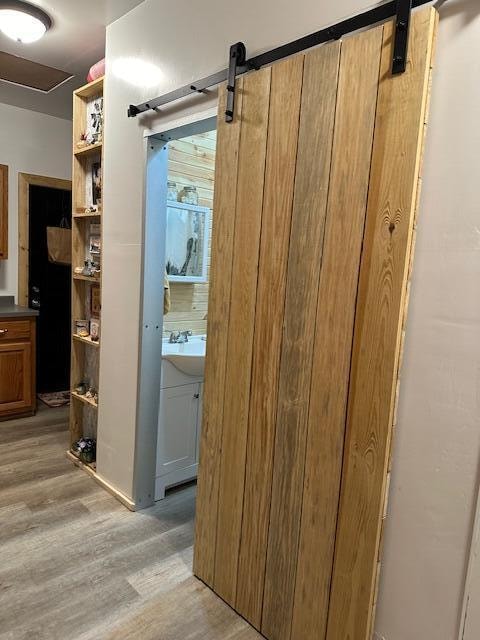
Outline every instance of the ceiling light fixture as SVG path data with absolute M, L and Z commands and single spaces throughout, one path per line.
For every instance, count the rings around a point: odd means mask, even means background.
M 53 24 L 50 18 L 41 8 L 19 0 L 0 0 L 0 31 L 13 40 L 23 43 L 31 43 L 40 39 Z

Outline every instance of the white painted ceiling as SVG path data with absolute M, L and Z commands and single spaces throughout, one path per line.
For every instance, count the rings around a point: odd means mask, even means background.
M 55 67 L 75 75 L 75 77 L 51 92 L 46 94 L 0 81 L 0 102 L 64 118 L 71 119 L 72 99 L 72 91 L 85 83 L 89 67 L 104 56 L 105 46 L 105 30 L 106 26 L 140 4 L 144 0 L 33 0 L 32 4 L 36 4 L 48 13 L 52 19 L 54 25 L 41 40 L 31 44 L 19 44 L 6 37 L 0 32 L 0 50 L 43 64 Z

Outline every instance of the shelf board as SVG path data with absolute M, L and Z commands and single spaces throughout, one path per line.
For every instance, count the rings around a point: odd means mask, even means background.
M 100 279 L 95 277 L 90 276 L 86 276 L 82 274 L 78 274 L 74 273 L 73 274 L 72 276 L 74 280 L 78 280 L 83 281 L 100 284 Z
M 91 398 L 87 398 L 85 395 L 81 395 L 74 391 L 71 391 L 71 396 L 77 400 L 92 407 L 96 409 L 98 408 L 98 404 Z
M 67 451 L 66 454 L 67 458 L 72 461 L 75 465 L 84 470 L 92 476 L 96 476 L 96 463 L 90 463 L 92 464 L 82 462 L 81 460 L 70 451 Z
M 74 95 L 83 98 L 90 98 L 102 94 L 103 90 L 104 76 L 103 76 L 81 87 L 74 91 Z
M 88 156 L 96 153 L 102 150 L 102 142 L 98 142 L 91 145 L 83 146 L 85 147 L 75 149 L 74 154 L 74 156 L 78 157 L 79 156 Z
M 96 218 L 101 217 L 101 212 L 90 212 L 88 213 L 75 213 L 73 214 L 73 218 L 77 219 L 88 218 Z
M 85 343 L 97 348 L 101 345 L 99 341 L 92 341 L 91 338 L 87 337 L 83 337 L 76 334 L 72 334 L 72 338 L 77 341 Z

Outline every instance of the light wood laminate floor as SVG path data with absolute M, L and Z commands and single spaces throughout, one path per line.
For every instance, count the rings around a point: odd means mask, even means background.
M 262 637 L 191 574 L 195 487 L 178 490 L 152 508 L 136 513 L 129 512 L 83 472 L 65 459 L 68 437 L 66 409 L 42 409 L 35 417 L 0 423 L 0 640 L 254 640 Z

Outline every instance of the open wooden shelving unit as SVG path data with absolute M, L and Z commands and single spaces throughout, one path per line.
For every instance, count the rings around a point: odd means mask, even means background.
M 101 278 L 75 273 L 75 268 L 84 266 L 85 260 L 92 258 L 88 250 L 92 224 L 100 225 L 100 236 L 102 215 L 101 203 L 98 203 L 98 211 L 84 213 L 93 203 L 89 195 L 93 195 L 92 182 L 92 163 L 101 162 L 101 173 L 103 173 L 103 140 L 87 146 L 78 147 L 78 143 L 87 129 L 88 104 L 97 98 L 103 97 L 103 77 L 76 90 L 73 95 L 73 117 L 72 222 L 72 343 L 71 378 L 70 445 L 82 437 L 91 437 L 97 439 L 97 403 L 92 399 L 76 393 L 75 389 L 79 383 L 84 382 L 98 390 L 99 383 L 100 345 L 88 337 L 78 336 L 75 331 L 75 322 L 80 319 L 90 321 L 92 317 L 100 319 L 98 315 L 91 315 L 91 293 L 93 287 L 98 287 L 101 301 Z M 66 457 L 91 475 L 96 475 L 96 464 L 84 464 L 69 450 Z

